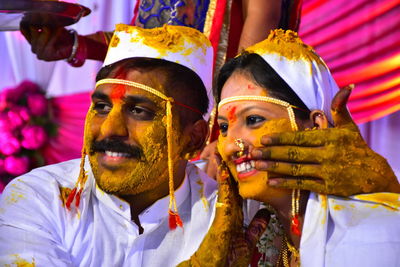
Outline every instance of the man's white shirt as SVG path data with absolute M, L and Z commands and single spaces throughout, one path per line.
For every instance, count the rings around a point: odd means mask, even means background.
M 198 248 L 213 221 L 217 183 L 192 164 L 188 162 L 185 178 L 182 184 L 175 192 L 179 214 L 183 222 L 183 228 L 169 229 L 168 216 L 168 196 L 157 201 L 138 216 L 144 231 L 140 235 L 138 227 L 131 219 L 130 207 L 128 203 L 112 195 L 106 193 L 97 187 L 91 171 L 88 172 L 88 179 L 82 193 L 79 209 L 74 208 L 74 202 L 70 211 L 66 209 L 61 198 L 60 188 L 73 188 L 78 177 L 80 160 L 78 159 L 36 169 L 12 181 L 2 195 L 0 206 L 0 261 L 1 265 L 19 262 L 33 263 L 37 266 L 173 266 L 189 258 Z M 91 170 L 89 165 L 86 161 L 85 170 Z

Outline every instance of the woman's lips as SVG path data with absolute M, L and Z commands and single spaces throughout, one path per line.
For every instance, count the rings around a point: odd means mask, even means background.
M 253 175 L 258 172 L 255 168 L 255 160 L 251 160 L 250 158 L 246 156 L 247 157 L 242 157 L 233 161 L 236 167 L 236 170 L 238 175 L 238 179 L 240 179 L 242 180 Z

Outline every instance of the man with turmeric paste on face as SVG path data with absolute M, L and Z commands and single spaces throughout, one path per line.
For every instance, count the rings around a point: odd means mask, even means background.
M 70 161 L 37 169 L 13 181 L 5 192 L 1 203 L 0 250 L 0 263 L 13 265 L 17 258 L 43 266 L 174 266 L 187 259 L 195 252 L 211 224 L 215 212 L 216 182 L 209 178 L 192 164 L 187 162 L 186 158 L 202 148 L 208 133 L 207 117 L 212 107 L 208 105 L 211 88 L 213 52 L 207 37 L 194 29 L 178 26 L 169 26 L 148 30 L 126 25 L 117 25 L 103 68 L 99 71 L 91 105 L 86 118 L 82 159 Z

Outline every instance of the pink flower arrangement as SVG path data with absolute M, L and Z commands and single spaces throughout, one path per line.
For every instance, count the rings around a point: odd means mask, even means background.
M 31 114 L 35 116 L 42 116 L 46 114 L 48 110 L 47 104 L 47 100 L 44 95 L 37 93 L 32 93 L 28 95 L 27 101 L 27 105 Z
M 26 173 L 29 169 L 29 158 L 26 156 L 9 156 L 4 159 L 4 170 L 10 174 L 16 176 Z
M 38 86 L 30 81 L 25 81 L 13 88 L 7 88 L 0 91 L 0 193 L 7 180 L 11 178 L 25 173 L 31 169 L 44 163 L 39 150 L 47 143 L 51 130 L 55 129 L 49 118 L 48 101 Z
M 43 127 L 35 125 L 26 125 L 21 131 L 22 138 L 21 143 L 22 147 L 33 150 L 39 148 L 43 146 L 47 140 L 47 135 Z

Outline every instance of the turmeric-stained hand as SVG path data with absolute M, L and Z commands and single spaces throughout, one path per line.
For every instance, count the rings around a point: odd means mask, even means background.
M 212 267 L 225 266 L 228 258 L 229 248 L 234 236 L 238 233 L 242 233 L 243 216 L 242 209 L 242 201 L 239 195 L 234 181 L 231 179 L 228 168 L 223 163 L 218 167 L 217 178 L 219 184 L 218 199 L 216 205 L 216 214 L 212 225 L 197 251 L 192 255 L 190 259 L 177 265 L 180 266 L 208 266 Z
M 269 185 L 285 188 L 310 190 L 318 193 L 345 196 L 362 193 L 381 192 L 400 192 L 400 186 L 392 169 L 384 158 L 370 149 L 360 134 L 359 129 L 353 121 L 347 109 L 346 104 L 351 92 L 351 87 L 345 87 L 338 92 L 332 102 L 331 111 L 334 122 L 334 128 L 288 132 L 263 136 L 260 143 L 265 147 L 253 151 L 252 156 L 257 159 L 256 169 L 270 171 Z

